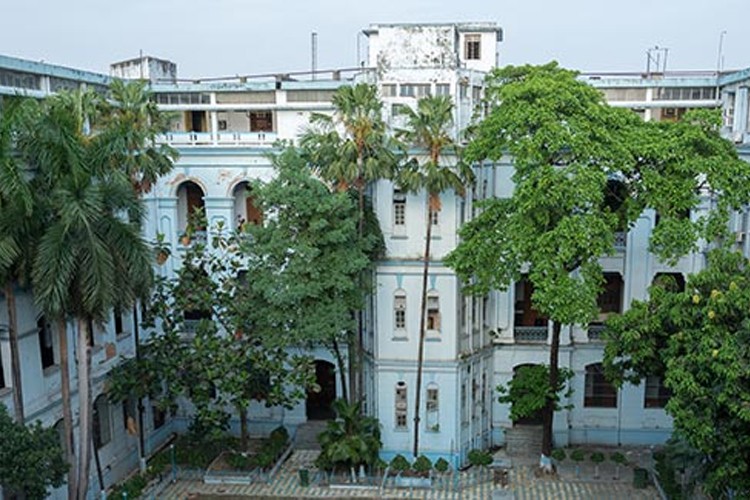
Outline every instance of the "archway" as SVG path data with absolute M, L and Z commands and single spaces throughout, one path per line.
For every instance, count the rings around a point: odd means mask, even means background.
M 308 420 L 327 420 L 335 418 L 335 413 L 332 408 L 332 404 L 336 397 L 335 367 L 332 363 L 321 360 L 315 360 L 315 366 L 316 388 L 320 390 L 308 390 L 306 404 L 306 415 Z
M 543 420 L 543 409 L 540 409 L 532 414 L 518 419 L 512 423 L 514 426 L 523 425 L 541 425 Z M 520 370 L 530 369 L 532 370 L 537 369 L 544 370 L 544 365 L 528 364 L 522 364 L 514 367 L 514 380 L 518 375 Z

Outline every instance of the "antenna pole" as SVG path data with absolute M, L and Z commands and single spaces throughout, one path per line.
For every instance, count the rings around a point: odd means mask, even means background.
M 311 66 L 312 80 L 316 80 L 317 78 L 317 33 L 312 31 L 311 38 Z

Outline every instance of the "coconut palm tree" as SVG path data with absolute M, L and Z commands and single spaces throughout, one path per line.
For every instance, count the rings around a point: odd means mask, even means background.
M 89 328 L 92 323 L 102 323 L 113 308 L 124 309 L 146 294 L 151 282 L 151 253 L 140 233 L 143 210 L 126 171 L 102 167 L 100 162 L 102 142 L 95 133 L 91 134 L 97 109 L 97 99 L 89 94 L 75 93 L 54 96 L 45 105 L 34 136 L 26 144 L 33 164 L 37 169 L 38 192 L 44 192 L 43 215 L 45 228 L 39 243 L 32 274 L 36 301 L 47 317 L 57 319 L 61 332 L 61 369 L 65 373 L 67 361 L 65 318 L 74 317 L 77 328 L 77 352 L 80 436 L 78 447 L 77 474 L 69 488 L 70 498 L 84 498 L 87 492 L 90 461 L 92 419 L 90 360 Z M 69 404 L 69 386 L 62 402 Z
M 0 95 L 0 280 L 3 284 L 3 292 L 5 296 L 9 323 L 9 340 L 11 356 L 11 376 L 13 389 L 14 415 L 17 422 L 24 423 L 24 413 L 22 383 L 18 337 L 18 326 L 14 284 L 23 280 L 28 268 L 34 221 L 32 216 L 34 207 L 32 193 L 16 146 L 19 135 L 28 123 L 30 115 L 30 106 L 27 100 L 15 98 L 4 98 Z
M 368 183 L 384 178 L 391 178 L 397 164 L 394 148 L 386 133 L 386 127 L 382 114 L 382 101 L 378 98 L 377 86 L 361 83 L 354 86 L 340 87 L 332 98 L 334 109 L 333 115 L 313 114 L 310 120 L 310 126 L 302 135 L 300 143 L 306 158 L 321 177 L 340 190 L 347 190 L 353 186 L 357 190 L 359 214 L 358 233 L 362 239 L 365 223 L 365 191 Z M 355 381 L 357 365 L 361 366 L 362 355 L 361 348 L 363 325 L 362 311 L 358 311 L 358 334 L 350 344 L 349 381 L 351 398 L 347 398 L 345 387 L 342 383 L 343 397 L 352 401 L 358 399 L 356 392 L 358 385 Z M 353 357 L 356 353 L 359 363 L 354 363 Z M 337 344 L 333 349 L 338 352 Z
M 412 192 L 426 191 L 426 235 L 423 260 L 421 307 L 418 352 L 414 437 L 413 452 L 415 457 L 419 456 L 418 450 L 421 392 L 425 334 L 426 329 L 427 286 L 430 258 L 433 217 L 440 209 L 440 193 L 451 189 L 463 196 L 467 184 L 473 183 L 473 175 L 471 169 L 460 161 L 459 148 L 451 133 L 453 122 L 453 104 L 448 96 L 431 96 L 419 100 L 416 110 L 409 107 L 402 108 L 401 112 L 406 117 L 406 128 L 397 130 L 397 136 L 406 143 L 417 149 L 418 153 L 409 160 L 399 174 L 398 182 L 402 189 Z M 450 162 L 446 161 L 446 154 L 450 155 Z

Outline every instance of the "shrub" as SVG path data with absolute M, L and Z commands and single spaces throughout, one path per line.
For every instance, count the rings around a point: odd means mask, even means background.
M 469 452 L 468 457 L 470 464 L 474 466 L 486 466 L 490 465 L 493 461 L 492 455 L 487 451 L 476 449 L 474 449 Z
M 390 468 L 398 472 L 403 472 L 409 470 L 410 464 L 408 460 L 402 455 L 398 454 L 391 460 L 390 464 Z
M 274 442 L 279 442 L 285 445 L 289 439 L 289 434 L 287 430 L 284 426 L 279 426 L 270 433 L 269 439 Z
M 570 454 L 570 458 L 575 461 L 578 462 L 585 460 L 585 453 L 580 449 L 574 449 Z
M 555 460 L 559 462 L 564 460 L 566 459 L 566 455 L 565 451 L 561 448 L 555 448 L 551 453 L 551 457 Z
M 121 484 L 115 487 L 109 497 L 115 499 L 126 499 L 139 498 L 148 483 L 147 479 L 139 474 L 137 474 L 132 477 Z
M 432 463 L 429 458 L 424 455 L 420 455 L 415 461 L 412 465 L 412 469 L 417 472 L 424 473 L 429 472 L 432 468 Z
M 627 463 L 627 458 L 622 453 L 618 452 L 613 452 L 610 456 L 610 460 L 615 463 L 623 465 Z
M 251 457 L 246 456 L 240 453 L 229 453 L 226 458 L 227 463 L 235 470 L 246 470 L 251 466 L 252 462 Z
M 434 466 L 435 470 L 441 473 L 443 473 L 447 472 L 450 467 L 450 465 L 448 461 L 441 457 L 435 462 Z
M 590 460 L 595 463 L 597 464 L 602 463 L 605 459 L 605 457 L 603 453 L 596 451 L 598 452 L 593 452 L 590 456 Z

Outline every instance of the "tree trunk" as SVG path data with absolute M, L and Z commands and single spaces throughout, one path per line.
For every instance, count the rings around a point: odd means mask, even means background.
M 248 433 L 247 418 L 248 410 L 246 405 L 237 404 L 236 407 L 238 411 L 240 420 L 240 444 L 243 451 L 247 451 L 248 441 Z
M 145 442 L 143 417 L 144 411 L 143 398 L 138 396 L 137 401 L 137 410 L 136 408 L 138 423 L 137 427 L 139 447 L 139 469 L 141 473 L 146 473 Z M 137 303 L 133 305 L 133 324 L 135 348 L 135 354 L 136 360 L 140 360 L 141 355 L 140 344 L 139 322 L 138 317 L 138 307 Z
M 79 424 L 78 489 L 77 500 L 86 500 L 89 478 L 92 441 L 91 437 L 92 421 L 92 409 L 90 389 L 90 349 L 88 341 L 88 320 L 82 317 L 77 320 L 78 326 L 77 355 L 78 371 Z
M 339 347 L 338 341 L 333 337 L 332 344 L 333 351 L 336 359 L 341 384 L 342 392 L 341 398 L 346 401 L 348 401 L 347 387 L 346 372 L 346 366 Z
M 61 391 L 61 396 L 65 445 L 65 453 L 66 461 L 69 465 L 68 478 L 68 498 L 72 499 L 77 497 L 77 478 L 75 458 L 73 447 L 74 440 L 73 435 L 73 422 L 71 404 L 71 391 L 67 331 L 65 319 L 58 319 L 57 326 L 59 339 L 60 355 Z
M 549 375 L 549 387 L 551 388 L 543 411 L 543 426 L 542 447 L 540 461 L 540 468 L 545 472 L 552 473 L 553 469 L 551 461 L 551 457 L 553 436 L 553 423 L 555 408 L 556 389 L 558 385 L 559 373 L 559 350 L 561 326 L 560 322 L 554 321 L 552 337 L 550 348 Z
M 8 331 L 11 356 L 11 376 L 13 388 L 14 415 L 18 423 L 24 424 L 24 413 L 22 383 L 19 342 L 16 303 L 13 286 L 13 282 L 10 278 L 6 283 L 4 292 L 6 297 L 9 326 Z
M 417 375 L 415 402 L 414 425 L 414 433 L 413 454 L 416 459 L 419 453 L 419 435 L 421 392 L 424 351 L 424 341 L 426 332 L 427 285 L 429 268 L 432 224 L 431 219 L 431 201 L 432 193 L 427 193 L 427 216 L 426 221 L 427 225 L 424 258 L 422 282 L 422 292 L 420 312 L 420 324 L 418 346 Z
M 361 388 L 358 383 L 359 379 L 358 374 L 362 367 L 363 311 L 361 307 L 357 312 L 357 332 L 350 344 L 349 367 L 349 388 L 350 404 L 361 400 L 359 392 Z M 361 244 L 364 232 L 364 193 L 365 185 L 363 177 L 363 157 L 362 146 L 358 144 L 357 167 L 358 215 L 358 231 L 359 243 Z M 361 273 L 358 279 L 360 286 L 362 285 L 362 276 Z

